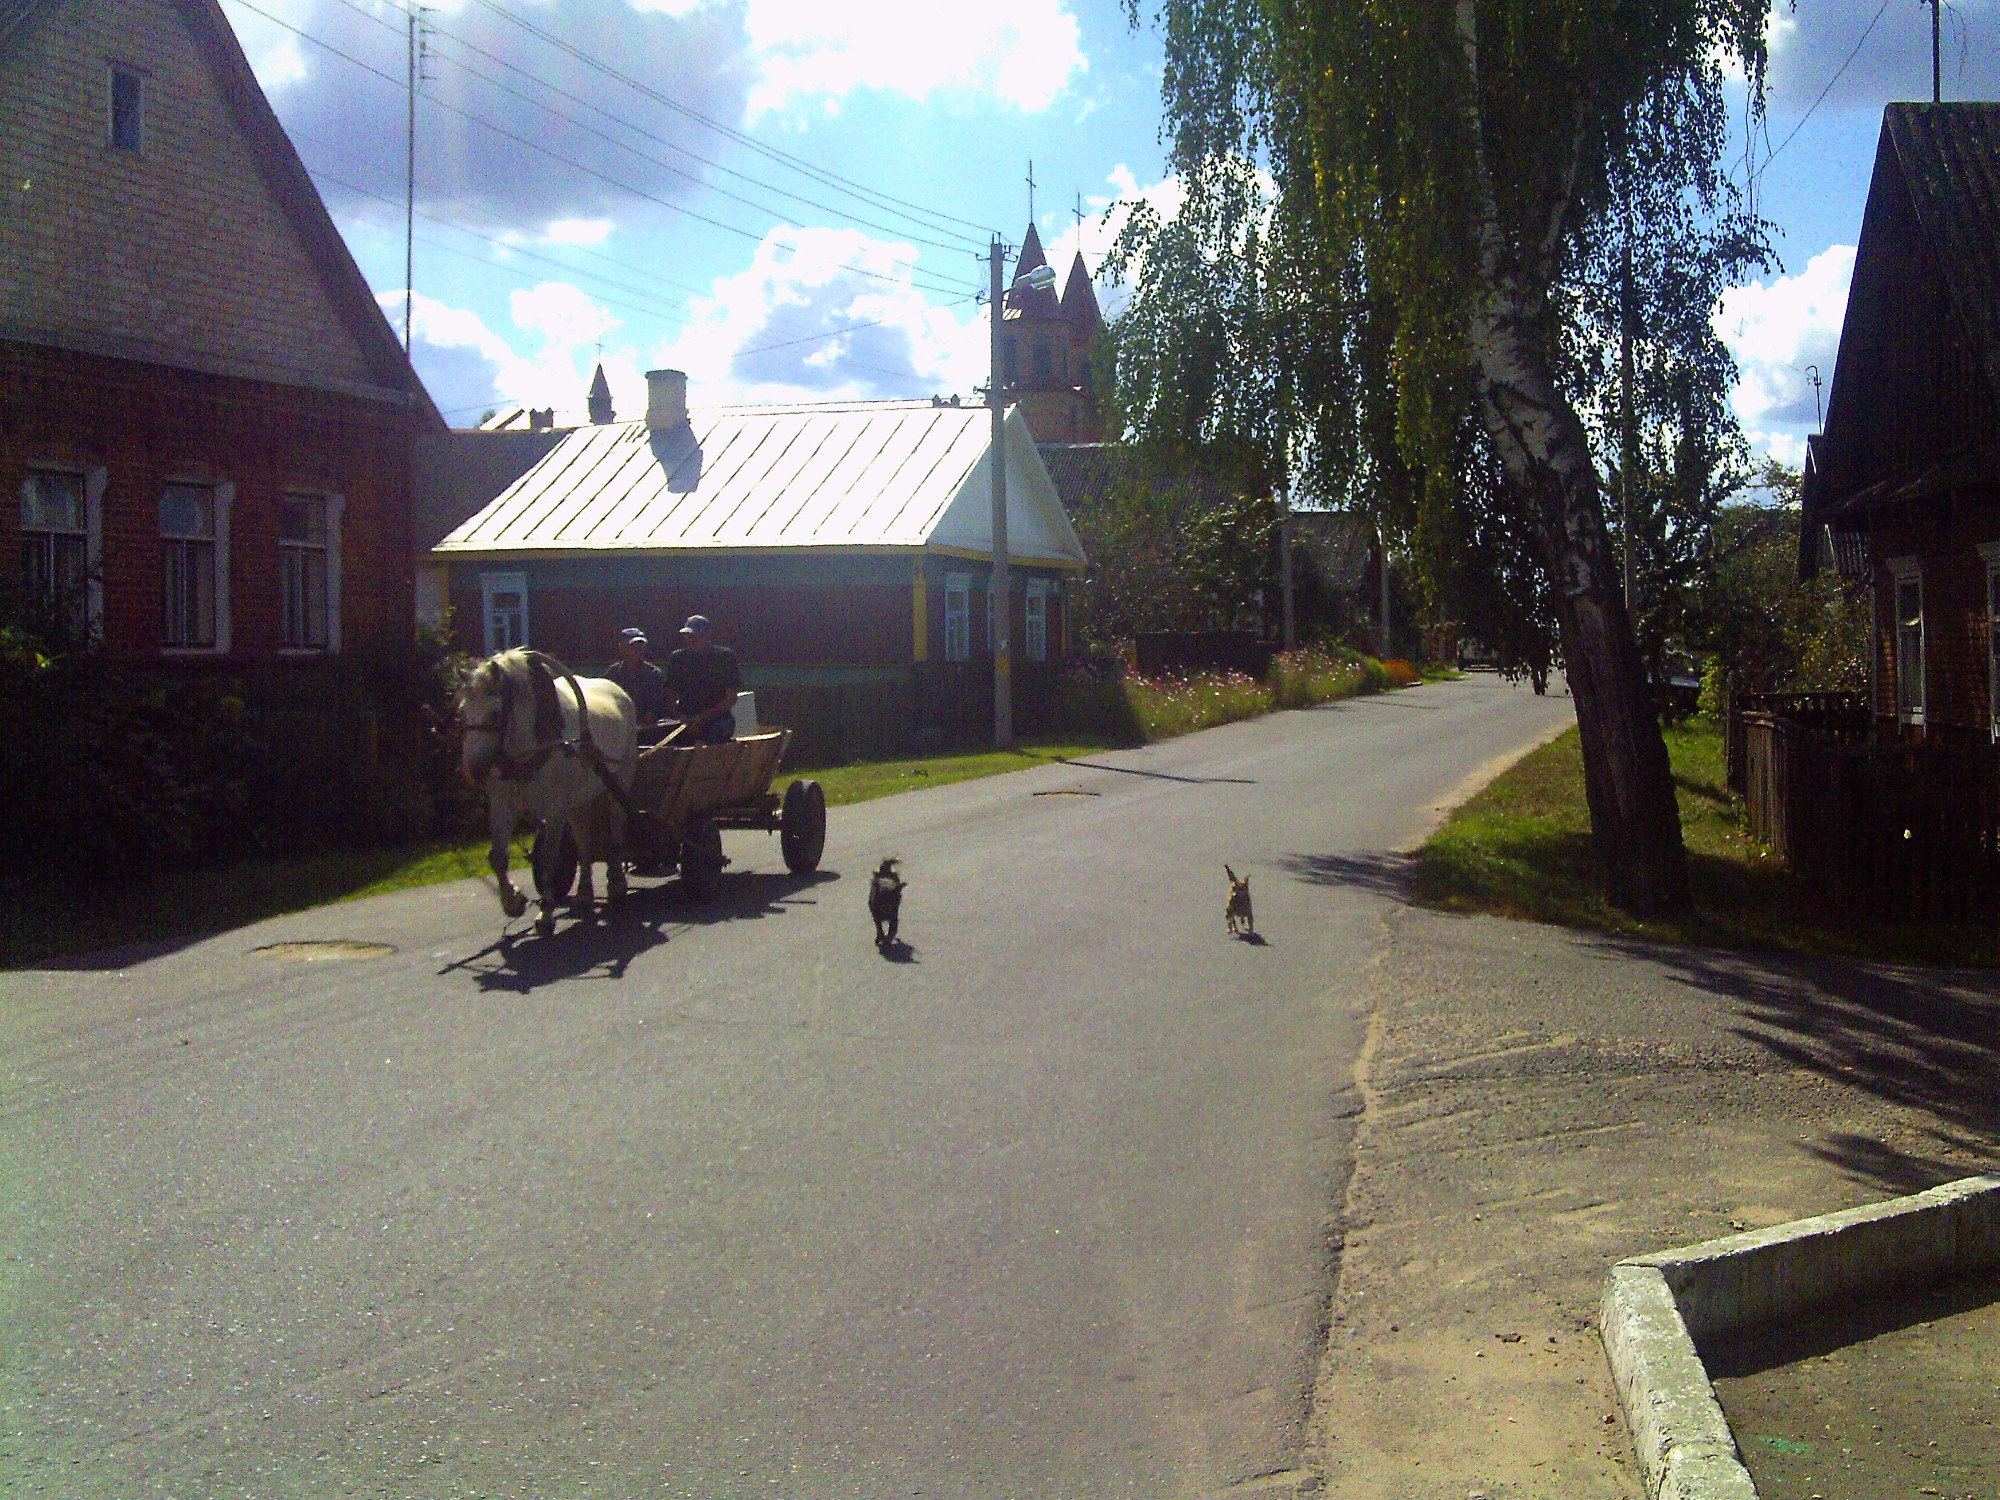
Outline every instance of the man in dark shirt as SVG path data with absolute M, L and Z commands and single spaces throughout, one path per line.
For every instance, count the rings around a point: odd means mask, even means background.
M 607 679 L 616 683 L 632 698 L 637 712 L 637 721 L 642 734 L 668 715 L 668 688 L 666 678 L 661 669 L 647 659 L 648 640 L 643 631 L 634 626 L 620 632 L 619 660 L 605 673 Z
M 742 680 L 736 656 L 729 648 L 714 645 L 709 619 L 699 614 L 690 616 L 680 633 L 686 644 L 670 656 L 666 670 L 666 685 L 673 694 L 679 714 L 689 725 L 686 737 L 708 743 L 722 743 L 734 738 L 736 728 L 733 711 Z

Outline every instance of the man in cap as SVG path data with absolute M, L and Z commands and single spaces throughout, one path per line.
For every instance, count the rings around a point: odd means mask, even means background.
M 646 734 L 647 730 L 666 717 L 668 712 L 668 688 L 666 678 L 660 668 L 647 659 L 648 640 L 642 629 L 629 627 L 620 632 L 619 659 L 605 674 L 607 679 L 618 684 L 633 700 L 642 737 L 650 740 L 658 737 Z
M 679 714 L 689 725 L 686 738 L 708 743 L 724 743 L 734 738 L 736 727 L 732 711 L 742 683 L 737 658 L 731 649 L 713 644 L 710 620 L 699 614 L 689 616 L 680 632 L 685 644 L 670 656 L 666 670 L 666 685 L 673 694 Z

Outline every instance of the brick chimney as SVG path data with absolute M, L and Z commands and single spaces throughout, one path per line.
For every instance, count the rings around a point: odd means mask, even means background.
M 653 370 L 646 372 L 648 391 L 647 428 L 652 431 L 669 431 L 684 425 L 687 420 L 687 375 L 680 370 Z

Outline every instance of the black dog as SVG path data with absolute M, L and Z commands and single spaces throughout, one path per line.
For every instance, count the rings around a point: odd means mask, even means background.
M 886 857 L 871 877 L 868 896 L 868 908 L 875 925 L 877 947 L 883 947 L 896 943 L 901 899 L 906 884 L 896 871 L 899 860 Z

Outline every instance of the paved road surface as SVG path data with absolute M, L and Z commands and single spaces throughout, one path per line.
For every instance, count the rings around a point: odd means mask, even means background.
M 617 924 L 503 943 L 491 894 L 470 882 L 305 913 L 129 965 L 0 978 L 0 1492 L 63 1495 L 1171 1496 L 1208 1494 L 1294 1465 L 1330 1274 L 1328 1226 L 1346 1172 L 1357 995 L 1384 898 L 1348 878 L 1345 857 L 1402 844 L 1467 774 L 1565 720 L 1570 706 L 1483 677 L 1243 724 L 1158 747 L 836 810 L 820 879 L 786 879 L 772 839 L 732 834 L 731 893 L 707 909 L 643 891 Z M 864 911 L 865 871 L 886 851 L 906 858 L 906 963 L 877 957 Z M 339 937 L 393 943 L 389 957 L 307 964 L 250 951 L 274 941 Z M 1223 937 L 1223 861 L 1252 875 L 1262 946 Z

